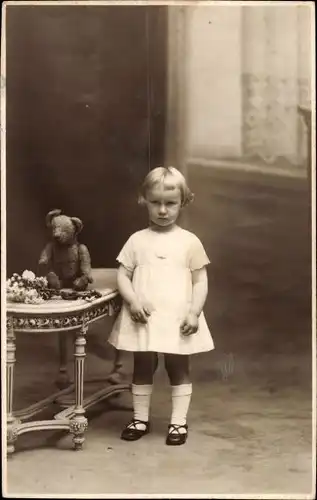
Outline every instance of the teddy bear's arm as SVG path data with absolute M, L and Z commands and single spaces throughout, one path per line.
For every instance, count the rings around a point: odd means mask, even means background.
M 60 289 L 60 281 L 53 269 L 53 247 L 52 243 L 48 243 L 43 250 L 40 256 L 38 265 L 39 269 L 39 274 L 47 277 L 48 283 L 49 288 Z
M 85 244 L 80 244 L 78 249 L 79 253 L 80 268 L 82 275 L 86 275 L 90 283 L 92 282 L 91 269 L 91 260 L 90 255 L 88 249 Z
M 43 250 L 40 256 L 39 262 L 39 266 L 46 266 L 46 268 L 49 268 L 52 262 L 52 244 L 51 242 L 47 244 Z

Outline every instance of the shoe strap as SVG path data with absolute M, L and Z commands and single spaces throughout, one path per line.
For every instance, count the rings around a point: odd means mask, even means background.
M 168 428 L 169 434 L 174 433 L 175 430 L 177 434 L 181 435 L 182 434 L 178 431 L 181 429 L 187 430 L 186 431 L 187 434 L 188 426 L 187 424 L 182 425 L 174 424 L 169 424 Z
M 139 424 L 145 425 L 146 427 L 148 426 L 148 422 L 147 421 L 143 421 L 138 419 L 133 419 L 127 426 L 127 428 L 132 429 L 136 429 L 137 431 L 137 427 L 135 427 Z

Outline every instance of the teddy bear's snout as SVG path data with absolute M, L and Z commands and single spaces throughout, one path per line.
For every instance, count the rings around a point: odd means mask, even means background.
M 53 234 L 54 241 L 55 239 L 57 242 L 61 242 L 61 243 L 65 241 L 66 239 L 66 235 L 61 231 L 55 231 Z

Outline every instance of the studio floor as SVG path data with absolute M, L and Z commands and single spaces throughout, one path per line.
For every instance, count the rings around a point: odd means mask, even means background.
M 111 405 L 103 403 L 88 412 L 89 423 L 84 450 L 77 452 L 73 450 L 71 438 L 67 433 L 45 432 L 22 435 L 18 441 L 15 455 L 8 461 L 7 476 L 7 488 L 10 495 L 77 494 L 189 494 L 307 494 L 311 491 L 312 471 L 312 446 L 311 403 L 309 357 L 293 355 L 265 356 L 255 358 L 226 356 L 223 360 L 216 352 L 195 357 L 192 362 L 194 390 L 188 422 L 191 430 L 186 445 L 179 447 L 166 447 L 165 438 L 171 405 L 169 387 L 161 364 L 155 380 L 155 389 L 152 401 L 152 433 L 135 443 L 128 443 L 119 439 L 120 432 L 130 416 L 130 394 L 124 393 Z M 27 356 L 29 367 L 20 368 L 21 377 L 16 396 L 19 402 L 35 401 L 39 395 L 44 396 L 52 385 L 55 374 L 55 347 L 52 341 L 41 347 L 41 356 L 37 359 L 39 338 L 29 338 L 27 347 L 23 338 L 24 352 L 28 349 L 35 354 Z M 87 356 L 87 376 L 103 375 L 111 365 L 109 360 L 103 361 L 92 353 Z M 130 371 L 131 361 L 128 355 L 126 367 Z
M 72 448 L 71 438 L 67 433 L 42 432 L 23 435 L 18 439 L 14 456 L 7 463 L 6 491 L 10 496 L 55 495 L 126 495 L 130 494 L 183 495 L 266 495 L 309 495 L 312 490 L 312 361 L 310 299 L 310 241 L 307 191 L 298 191 L 246 188 L 240 184 L 231 185 L 195 177 L 193 189 L 199 195 L 190 211 L 187 222 L 203 241 L 213 263 L 209 273 L 210 288 L 205 310 L 216 344 L 216 351 L 192 357 L 193 397 L 188 417 L 189 435 L 186 445 L 178 447 L 165 446 L 165 438 L 171 407 L 169 387 L 162 362 L 156 375 L 152 406 L 152 432 L 137 442 L 129 443 L 119 440 L 121 430 L 131 415 L 131 397 L 127 392 L 111 403 L 103 403 L 88 412 L 89 423 L 84 449 L 76 453 Z M 19 336 L 17 346 L 16 388 L 14 406 L 19 408 L 49 393 L 53 387 L 57 369 L 57 338 L 29 336 Z M 106 376 L 111 366 L 112 351 L 106 347 L 108 324 L 100 323 L 90 330 L 87 347 L 86 376 Z M 126 354 L 125 377 L 130 380 L 132 365 L 131 355 Z

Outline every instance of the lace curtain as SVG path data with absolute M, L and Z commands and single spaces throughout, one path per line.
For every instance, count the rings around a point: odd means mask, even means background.
M 243 6 L 242 11 L 242 64 L 243 68 L 242 81 L 243 97 L 242 101 L 243 113 L 243 149 L 245 157 L 258 157 L 270 164 L 280 163 L 282 158 L 294 166 L 304 167 L 308 155 L 306 138 L 307 130 L 298 112 L 298 105 L 311 109 L 311 72 L 312 60 L 311 47 L 313 39 L 311 34 L 312 10 L 310 6 L 289 4 L 284 6 Z

